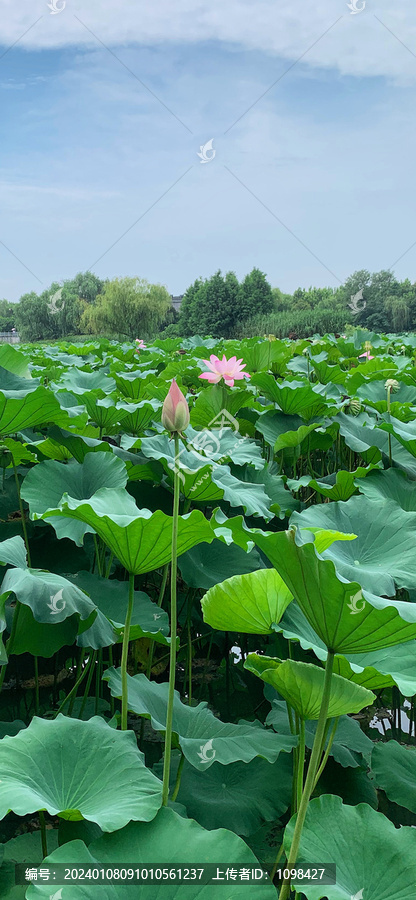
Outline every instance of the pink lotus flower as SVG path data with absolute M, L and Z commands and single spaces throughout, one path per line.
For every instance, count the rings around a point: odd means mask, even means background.
M 369 350 L 368 350 L 361 354 L 360 354 L 359 358 L 363 358 L 363 357 L 368 361 L 374 359 L 374 356 L 371 355 Z
M 171 432 L 181 432 L 188 427 L 190 420 L 190 414 L 188 405 L 185 397 L 179 388 L 174 378 L 164 402 L 162 410 L 161 419 L 164 428 Z
M 239 380 L 252 377 L 247 373 L 242 371 L 245 367 L 245 363 L 242 364 L 242 359 L 237 360 L 235 356 L 227 360 L 224 354 L 221 361 L 216 355 L 211 355 L 209 360 L 202 360 L 210 370 L 199 375 L 199 378 L 208 380 L 211 384 L 218 383 L 222 377 L 227 385 L 233 387 L 235 380 Z
M 143 340 L 139 339 L 135 339 L 136 347 L 136 351 L 139 353 L 141 349 L 146 349 L 147 345 L 145 344 Z

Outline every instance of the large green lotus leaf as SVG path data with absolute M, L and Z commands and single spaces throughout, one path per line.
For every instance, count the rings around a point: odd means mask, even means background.
M 337 416 L 335 421 L 339 424 L 341 434 L 344 438 L 345 442 L 354 452 L 359 453 L 367 463 L 378 463 L 382 454 L 389 458 L 389 451 L 388 434 L 376 427 L 378 419 L 365 413 L 361 413 L 354 418 L 341 412 Z M 394 435 L 391 436 L 392 458 L 394 463 L 413 477 L 416 476 L 416 460 L 405 447 L 401 445 Z
M 262 569 L 248 574 L 235 575 L 210 589 L 201 600 L 204 621 L 217 630 L 254 634 L 269 634 L 273 632 L 272 624 L 279 622 L 285 610 L 293 598 L 293 596 L 275 569 Z
M 57 574 L 36 569 L 24 568 L 14 568 L 7 571 L 1 585 L 2 596 L 13 593 L 22 604 L 30 607 L 36 620 L 41 623 L 55 624 L 62 622 L 76 613 L 83 622 L 96 614 L 96 606 L 85 593 L 65 578 Z
M 290 416 L 280 412 L 272 411 L 268 411 L 261 415 L 257 421 L 256 428 L 263 436 L 265 440 L 276 452 L 287 447 L 296 447 L 315 430 L 321 426 L 319 422 L 308 425 L 304 424 L 302 420 L 299 416 Z
M 10 460 L 8 468 L 12 468 L 13 464 L 17 466 L 24 462 L 36 462 L 38 457 L 25 445 L 19 441 L 13 439 L 8 437 L 2 439 L 2 443 L 10 452 Z
M 78 435 L 52 425 L 48 430 L 49 441 L 56 443 L 58 448 L 65 448 L 68 452 L 78 463 L 82 463 L 87 453 L 92 452 L 106 452 L 111 453 L 113 449 L 107 442 L 84 436 Z M 38 446 L 43 450 L 44 443 L 40 442 Z
M 380 741 L 374 745 L 371 761 L 371 768 L 377 786 L 383 790 L 391 801 L 416 813 L 416 748 L 412 746 L 406 747 L 392 740 L 385 743 Z
M 136 434 L 148 428 L 151 422 L 160 421 L 162 407 L 162 403 L 157 400 L 145 400 L 140 402 L 128 403 L 120 401 L 117 403 L 118 419 L 125 430 L 133 434 Z
M 28 361 L 25 355 L 10 344 L 3 344 L 0 348 L 0 367 L 22 378 L 30 379 L 31 377 L 28 365 Z
M 214 540 L 211 544 L 200 544 L 183 554 L 178 560 L 178 564 L 182 577 L 189 587 L 198 588 L 206 590 L 226 579 L 231 570 L 237 575 L 255 571 L 261 567 L 262 561 L 259 552 L 255 549 L 247 552 L 236 544 L 232 543 L 228 545 L 218 540 Z
M 238 724 L 225 723 L 216 718 L 203 701 L 194 707 L 183 704 L 180 699 L 179 693 L 175 691 L 173 714 L 173 732 L 177 739 L 177 743 L 187 760 L 196 768 L 202 770 L 209 768 L 215 761 L 224 765 L 239 761 L 248 762 L 258 756 L 274 763 L 281 751 L 289 752 L 297 742 L 296 738 L 274 734 L 257 724 L 242 722 Z M 128 706 L 130 710 L 151 720 L 152 727 L 157 731 L 165 732 L 166 726 L 167 702 L 169 686 L 167 682 L 159 684 L 148 680 L 143 673 L 133 677 L 128 675 Z M 122 693 L 121 680 L 121 670 L 111 669 L 106 671 L 103 677 L 108 683 L 113 696 L 120 698 Z
M 22 721 L 17 719 L 12 722 L 0 722 L 0 740 L 7 735 L 12 736 L 16 735 L 20 730 L 26 727 L 25 723 Z
M 25 545 L 23 539 L 19 536 L 15 536 L 0 543 L 0 565 L 10 565 L 24 568 L 27 564 L 27 557 Z
M 374 404 L 379 404 L 383 403 L 386 409 L 386 403 L 387 393 L 385 385 L 385 379 L 379 379 L 365 382 L 356 390 L 357 396 Z M 400 404 L 416 404 L 416 389 L 414 385 L 407 385 L 400 382 L 398 387 L 391 396 L 392 404 L 396 401 Z
M 372 464 L 368 467 L 359 467 L 355 470 L 351 472 L 345 470 L 341 470 L 334 474 L 321 479 L 310 479 L 308 486 L 321 495 L 328 498 L 333 501 L 347 501 L 357 491 L 357 487 L 361 484 L 361 480 L 365 478 L 369 472 L 378 467 Z M 355 479 L 360 481 L 358 486 Z
M 197 429 L 214 428 L 220 427 L 218 425 L 212 424 L 214 420 L 223 416 L 225 410 L 230 416 L 235 417 L 238 411 L 243 407 L 248 407 L 252 405 L 255 399 L 253 394 L 249 391 L 236 388 L 231 389 L 220 384 L 216 384 L 211 387 L 202 390 L 196 400 L 191 412 L 191 421 L 192 427 Z
M 99 390 L 105 393 L 110 393 L 114 392 L 116 388 L 116 384 L 113 378 L 109 377 L 103 369 L 89 373 L 72 367 L 62 374 L 62 376 L 58 383 L 51 383 L 52 390 L 59 391 L 63 389 L 67 389 L 73 393 L 81 395 L 88 391 L 95 391 Z
M 160 461 L 167 473 L 173 472 L 175 465 L 175 456 L 174 443 L 171 437 L 166 434 L 156 434 L 151 437 L 137 438 L 126 435 L 122 436 L 121 443 L 123 448 L 127 450 L 136 448 L 140 448 L 143 455 L 148 458 Z M 207 465 L 207 457 L 196 449 L 188 449 L 183 442 L 180 446 L 179 459 L 179 468 L 185 472 L 197 472 L 202 468 Z
M 57 508 L 64 494 L 67 494 L 78 501 L 91 498 L 100 488 L 123 489 L 127 482 L 127 473 L 125 463 L 110 453 L 102 452 L 100 453 L 87 453 L 82 464 L 72 460 L 65 464 L 55 461 L 45 461 L 30 470 L 22 485 L 21 494 L 29 505 L 30 513 L 43 514 L 46 510 Z M 45 520 L 53 526 L 58 538 L 69 538 L 75 542 L 77 546 L 82 546 L 85 534 L 95 530 L 92 526 L 70 518 L 59 517 Z
M 260 446 L 255 442 L 239 432 L 240 422 L 233 417 L 230 419 L 222 412 L 206 427 L 199 431 L 190 425 L 185 431 L 187 448 L 195 454 L 199 454 L 216 463 L 232 462 L 236 465 L 241 466 L 248 464 L 260 471 L 264 465 Z
M 404 513 L 402 509 L 394 504 L 387 505 L 384 501 L 370 502 L 362 497 L 353 497 L 347 503 L 340 502 L 328 504 L 321 504 L 292 515 L 291 522 L 300 528 L 311 527 L 335 530 L 357 534 L 357 539 L 350 543 L 334 543 L 323 555 L 325 559 L 332 559 L 339 575 L 351 581 L 357 580 L 361 587 L 377 595 L 394 596 L 397 588 L 416 589 L 416 514 Z
M 126 464 L 129 480 L 137 480 L 142 479 L 154 481 L 160 481 L 160 476 L 156 469 L 156 465 L 147 460 L 142 454 L 136 453 L 132 454 L 114 445 L 110 446 L 107 442 L 91 438 L 85 435 L 76 435 L 57 428 L 50 428 L 48 432 L 52 440 L 56 440 L 57 448 L 66 450 L 77 462 L 82 463 L 86 455 L 91 452 L 102 452 L 112 453 Z M 45 443 L 40 442 L 38 446 L 44 452 Z
M 363 765 L 363 759 L 368 762 L 374 746 L 373 741 L 364 734 L 356 720 L 347 715 L 339 718 L 333 742 L 330 749 L 329 755 L 344 768 L 348 767 L 355 768 Z M 287 702 L 272 699 L 272 708 L 266 719 L 266 724 L 273 726 L 278 733 L 291 733 Z M 305 722 L 305 742 L 307 747 L 312 748 L 316 732 L 317 720 L 310 720 Z
M 244 663 L 244 667 L 274 687 L 283 698 L 292 706 L 302 719 L 318 719 L 322 701 L 325 674 L 323 669 L 311 664 L 288 659 L 283 661 L 254 653 L 249 653 Z M 364 707 L 373 704 L 375 696 L 372 692 L 337 675 L 333 675 L 331 682 L 331 691 L 327 718 L 333 718 L 351 713 L 359 713 Z
M 324 360 L 319 360 L 318 362 L 316 358 L 311 360 L 311 363 L 314 370 L 320 383 L 326 385 L 341 384 L 345 383 L 347 373 L 337 365 L 330 365 Z
M 45 720 L 34 717 L 30 725 L 14 737 L 5 737 L 0 743 L 0 820 L 11 810 L 21 817 L 41 809 L 68 819 L 79 820 L 83 818 L 97 823 L 105 833 L 122 828 L 131 820 L 150 821 L 155 815 L 161 804 L 161 782 L 145 767 L 143 754 L 138 750 L 135 735 L 131 731 L 121 732 L 112 729 L 98 716 L 86 722 L 60 715 L 54 720 Z
M 259 829 L 264 822 L 274 821 L 285 813 L 291 802 L 292 784 L 292 761 L 289 754 L 281 754 L 273 765 L 258 757 L 248 763 L 238 762 L 225 766 L 215 763 L 207 771 L 201 772 L 186 762 L 183 767 L 178 796 L 178 801 L 185 806 L 189 817 L 196 820 L 205 828 L 211 830 L 217 828 L 227 828 L 240 835 L 249 835 Z M 180 755 L 178 753 L 172 768 L 172 789 L 174 785 Z M 161 776 L 162 764 L 153 767 L 156 774 Z
M 398 504 L 401 508 L 407 512 L 416 512 L 416 482 L 406 477 L 405 473 L 398 469 L 391 468 L 386 470 L 372 473 L 372 476 L 365 481 L 360 481 L 358 485 L 360 492 L 366 496 L 367 500 L 372 502 L 385 501 Z
M 395 683 L 405 696 L 413 696 L 416 692 L 416 641 L 412 640 L 405 643 L 372 652 L 349 653 L 345 656 L 336 656 L 334 660 L 334 672 L 371 690 L 378 690 Z M 312 649 L 315 654 L 323 663 L 326 659 L 327 652 L 326 646 L 313 629 L 297 604 L 293 602 L 286 611 L 281 621 L 276 627 L 275 631 L 281 631 L 287 639 L 298 641 L 304 650 Z
M 156 376 L 156 369 L 141 372 L 137 370 L 132 372 L 126 371 L 115 372 L 113 373 L 118 389 L 124 396 L 136 401 L 141 397 L 146 398 L 152 397 L 151 389 L 153 381 Z
M 128 864 L 135 867 L 151 864 L 161 866 L 177 865 L 196 866 L 203 863 L 213 863 L 224 869 L 231 866 L 257 868 L 258 860 L 240 837 L 223 829 L 208 832 L 192 819 L 187 819 L 179 815 L 173 809 L 162 808 L 151 824 L 132 823 L 118 832 L 103 836 L 86 847 L 82 841 L 73 841 L 64 845 L 47 857 L 46 865 L 61 864 L 96 868 L 98 863 L 112 868 Z M 180 900 L 185 896 L 189 900 L 241 900 L 243 884 L 232 881 L 203 886 L 195 882 L 188 882 L 185 890 L 182 883 L 170 881 L 134 890 L 135 896 L 148 896 L 153 900 Z M 97 894 L 96 884 L 66 885 L 62 889 L 62 900 L 96 900 Z M 100 888 L 100 896 L 105 900 L 132 900 L 132 885 L 123 886 L 115 884 Z M 276 890 L 271 883 L 250 884 L 250 895 L 256 900 L 276 900 Z M 27 900 L 39 900 L 50 897 L 50 886 L 32 883 L 27 892 Z
M 268 521 L 273 515 L 269 508 L 269 498 L 264 488 L 260 484 L 243 482 L 232 474 L 229 467 L 225 465 L 218 465 L 213 459 L 209 460 L 197 450 L 187 449 L 184 445 L 180 452 L 178 464 L 180 472 L 181 491 L 187 499 L 200 503 L 206 503 L 223 499 L 235 507 L 243 507 L 248 515 L 261 516 Z M 171 484 L 174 479 L 175 459 L 174 446 L 166 435 L 156 435 L 151 438 L 146 438 L 134 442 L 133 446 L 140 446 L 142 453 L 161 462 Z M 218 439 L 209 447 L 218 458 Z M 123 446 L 132 446 L 129 438 L 122 440 Z M 197 436 L 204 433 L 193 432 Z
M 40 386 L 40 379 L 36 378 L 27 379 L 9 371 L 5 368 L 0 366 L 0 376 L 1 392 L 8 398 L 14 398 L 25 397 L 28 393 L 33 392 Z
M 262 372 L 253 376 L 252 383 L 260 388 L 264 395 L 278 404 L 283 413 L 287 415 L 300 415 L 307 420 L 316 415 L 322 415 L 327 411 L 328 407 L 324 397 L 314 391 L 310 384 L 300 381 L 287 381 L 279 382 L 270 374 Z
M 4 381 L 2 377 L 1 381 L 2 387 L 0 391 L 0 435 L 13 434 L 23 428 L 46 424 L 50 422 L 64 423 L 68 420 L 68 416 L 61 408 L 54 394 L 42 386 L 33 386 L 30 380 L 20 379 L 25 382 L 26 389 L 8 390 L 4 387 Z
M 337 653 L 359 653 L 381 649 L 410 640 L 416 636 L 415 616 L 411 604 L 400 603 L 400 609 L 410 621 L 402 619 L 394 605 L 371 595 L 373 602 L 379 602 L 385 608 L 377 608 L 369 602 L 363 600 L 359 582 L 347 582 L 338 578 L 333 561 L 317 555 L 314 545 L 309 543 L 300 546 L 296 543 L 294 531 L 263 534 L 253 528 L 251 532 L 255 541 L 275 567 L 293 594 L 313 629 L 319 636 L 327 648 Z M 326 508 L 331 509 L 333 504 Z
M 312 800 L 309 805 L 301 838 L 297 866 L 301 867 L 313 863 L 336 863 L 336 885 L 319 886 L 305 883 L 299 890 L 310 900 L 352 900 L 393 900 L 413 900 L 415 895 L 416 873 L 416 834 L 414 828 L 406 827 L 397 828 L 383 815 L 364 803 L 354 806 L 344 805 L 338 796 L 326 794 L 318 799 Z M 293 836 L 295 820 L 293 817 L 285 829 L 284 841 L 285 851 L 289 850 Z
M 378 425 L 378 428 L 383 431 L 392 434 L 413 457 L 416 457 L 416 425 L 415 421 L 405 423 L 394 417 L 386 415 L 385 417 L 386 421 Z
M 152 514 L 148 509 L 138 509 L 132 497 L 124 491 L 105 488 L 100 490 L 87 502 L 79 501 L 67 495 L 62 498 L 60 509 L 49 509 L 43 514 L 34 513 L 33 518 L 45 519 L 54 516 L 67 516 L 88 524 L 103 540 L 128 571 L 133 574 L 140 574 L 151 571 L 169 562 L 171 557 L 172 529 L 173 518 L 158 510 Z M 200 511 L 195 510 L 188 514 L 179 517 L 178 536 L 178 556 L 202 541 L 211 542 L 216 534 Z
M 301 508 L 299 500 L 295 499 L 290 490 L 285 487 L 287 480 L 285 476 L 279 476 L 277 473 L 278 469 L 275 463 L 264 464 L 263 469 L 259 471 L 247 466 L 238 476 L 242 480 L 264 485 L 264 489 L 270 500 L 269 507 L 272 512 L 277 516 L 282 519 L 290 516 L 293 511 Z
M 265 369 L 267 372 L 273 365 L 273 371 L 276 371 L 276 366 L 282 374 L 286 368 L 286 364 L 291 355 L 291 348 L 286 345 L 283 341 L 273 340 L 275 341 L 264 340 L 251 346 L 245 345 L 243 350 L 244 354 L 244 361 L 249 372 L 254 373 L 260 372 Z
M 44 658 L 49 659 L 63 647 L 72 647 L 79 629 L 79 617 L 75 615 L 67 617 L 64 621 L 54 623 L 52 615 L 50 620 L 53 624 L 41 623 L 36 621 L 29 606 L 21 605 L 13 640 L 12 653 L 17 656 L 27 653 Z M 10 631 L 12 619 L 12 610 L 9 605 L 5 608 L 8 615 L 8 628 Z
M 273 513 L 270 509 L 270 500 L 263 486 L 260 484 L 243 481 L 231 474 L 229 467 L 225 465 L 214 465 L 211 471 L 211 482 L 216 488 L 216 496 L 211 499 L 223 499 L 229 503 L 231 507 L 242 507 L 248 516 L 260 516 L 267 521 L 273 518 Z M 191 492 L 190 496 L 201 502 L 200 497 L 195 493 Z
M 15 864 L 25 864 L 29 866 L 41 866 L 43 859 L 41 836 L 41 831 L 35 831 L 26 834 L 22 834 L 0 846 L 0 860 L 4 849 L 3 863 L 0 867 L 0 895 L 3 900 L 24 900 L 28 885 L 15 885 Z M 58 829 L 47 829 L 47 839 L 48 853 L 58 848 Z
M 127 581 L 123 582 L 113 579 L 107 579 L 85 571 L 80 571 L 75 575 L 69 576 L 69 580 L 89 596 L 107 622 L 112 623 L 111 644 L 121 639 L 128 606 L 129 586 Z M 130 639 L 133 640 L 144 637 L 153 639 L 159 643 L 166 644 L 169 631 L 169 619 L 168 614 L 157 606 L 144 591 L 134 591 L 133 609 L 131 621 Z M 78 638 L 77 644 L 87 647 L 108 646 L 94 641 L 96 622 Z
M 117 395 L 100 396 L 102 392 L 92 392 L 87 392 L 82 395 L 82 400 L 87 410 L 89 418 L 94 423 L 103 431 L 109 431 L 113 432 L 115 426 L 120 420 L 120 415 L 115 403 Z

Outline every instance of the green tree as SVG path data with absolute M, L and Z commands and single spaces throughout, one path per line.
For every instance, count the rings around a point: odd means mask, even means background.
M 246 275 L 241 285 L 240 301 L 238 317 L 240 321 L 244 321 L 256 315 L 267 314 L 272 312 L 274 308 L 273 296 L 271 286 L 267 280 L 265 273 L 261 272 L 258 268 L 254 267 L 250 273 Z
M 16 305 L 12 303 L 5 299 L 0 300 L 0 332 L 9 332 L 16 327 L 15 321 L 16 309 Z
M 234 325 L 239 317 L 241 296 L 241 288 L 236 275 L 232 272 L 228 272 L 224 277 L 219 269 L 212 277 L 203 281 L 198 279 L 187 290 L 181 305 L 179 327 L 184 336 L 194 334 L 211 335 L 215 337 L 228 337 L 232 335 Z
M 126 277 L 115 279 L 106 283 L 103 292 L 98 295 L 94 304 L 89 304 L 82 317 L 81 326 L 90 332 L 124 336 L 132 341 L 135 337 L 146 338 L 153 336 L 159 329 L 166 317 L 171 306 L 171 297 L 166 288 L 159 284 L 150 284 L 146 279 Z
M 104 288 L 105 282 L 100 279 L 93 273 L 87 271 L 83 273 L 79 272 L 73 279 L 63 282 L 68 291 L 87 303 L 93 303 L 96 299 L 98 294 L 102 293 Z
M 49 292 L 45 291 L 39 297 L 35 292 L 27 293 L 21 297 L 16 307 L 16 326 L 20 336 L 23 341 L 32 341 L 52 339 L 60 336 L 58 323 L 54 321 L 54 317 L 50 312 L 48 308 L 49 296 Z

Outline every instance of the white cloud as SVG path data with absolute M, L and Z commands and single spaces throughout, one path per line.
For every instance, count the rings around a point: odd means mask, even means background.
M 223 41 L 231 45 L 259 50 L 293 61 L 306 52 L 303 62 L 309 66 L 335 69 L 344 74 L 388 77 L 406 82 L 416 81 L 416 7 L 413 0 L 401 0 L 393 5 L 392 0 L 367 0 L 363 12 L 352 16 L 346 0 L 317 0 L 313 3 L 297 0 L 245 0 L 192 0 L 138 0 L 88 0 L 88 4 L 79 0 L 66 0 L 66 8 L 58 15 L 51 15 L 46 0 L 31 0 L 30 4 L 11 0 L 2 0 L 2 20 L 0 28 L 0 44 L 6 48 L 16 41 L 24 48 L 48 48 L 69 46 L 94 47 L 98 39 L 122 54 L 125 44 L 156 45 L 166 42 L 189 43 L 211 40 Z M 383 20 L 385 27 L 376 18 Z

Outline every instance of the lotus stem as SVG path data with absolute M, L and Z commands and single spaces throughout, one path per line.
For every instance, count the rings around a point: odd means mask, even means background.
M 167 708 L 164 761 L 163 778 L 162 805 L 167 807 L 169 796 L 169 791 L 173 713 L 176 666 L 177 620 L 177 545 L 179 510 L 180 485 L 179 480 L 179 434 L 174 431 L 175 454 L 174 502 L 173 507 L 172 536 L 171 571 L 171 634 L 169 680 L 168 703 Z
M 121 726 L 121 730 L 127 730 L 128 689 L 127 682 L 127 666 L 130 628 L 134 601 L 134 574 L 129 573 L 129 597 L 124 629 L 122 651 L 121 666 L 122 688 L 122 703 Z
M 180 787 L 182 772 L 185 760 L 185 757 L 182 751 L 178 768 L 177 775 L 174 788 L 172 794 L 171 801 L 173 802 L 176 800 Z
M 323 692 L 319 716 L 311 755 L 306 779 L 296 819 L 292 842 L 286 868 L 290 870 L 295 865 L 298 855 L 302 832 L 309 802 L 314 786 L 320 759 L 328 712 L 330 697 L 334 658 L 334 652 L 329 650 L 326 662 Z M 289 900 L 290 894 L 290 878 L 283 881 L 278 900 Z
M 24 541 L 26 548 L 27 555 L 28 567 L 31 568 L 31 560 L 29 544 L 26 525 L 25 512 L 24 510 L 20 492 L 20 488 L 17 470 L 13 457 L 13 467 L 15 480 L 20 512 L 21 518 Z
M 39 815 L 41 835 L 42 853 L 44 859 L 48 854 L 47 843 L 46 830 L 46 826 L 44 812 L 43 810 L 39 810 Z

